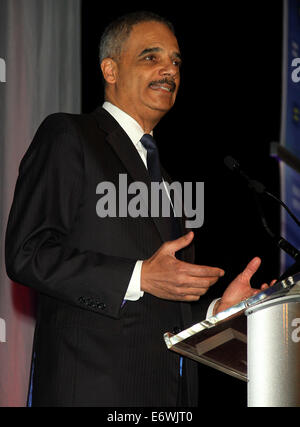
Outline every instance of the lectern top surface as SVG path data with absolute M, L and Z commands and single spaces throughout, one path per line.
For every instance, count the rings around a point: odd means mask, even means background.
M 259 309 L 259 306 L 273 300 L 276 305 L 275 300 L 284 297 L 293 298 L 300 301 L 300 273 L 276 283 L 272 286 L 245 300 L 207 319 L 201 321 L 175 335 L 169 332 L 164 334 L 164 339 L 168 349 L 220 370 L 243 380 L 247 380 L 247 323 L 245 313 L 249 314 L 251 308 Z
M 292 292 L 300 294 L 300 272 L 296 275 L 276 283 L 272 286 L 249 298 L 207 319 L 206 319 L 175 335 L 168 333 L 165 334 L 165 340 L 168 347 L 173 345 L 201 331 L 215 326 L 225 321 L 241 315 L 248 309 L 266 301 L 286 295 Z

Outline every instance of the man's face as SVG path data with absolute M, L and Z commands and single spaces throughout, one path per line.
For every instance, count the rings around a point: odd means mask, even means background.
M 136 118 L 151 117 L 160 119 L 174 104 L 179 86 L 180 80 L 180 72 L 181 59 L 178 44 L 175 36 L 165 25 L 157 22 L 145 22 L 134 26 L 128 39 L 123 46 L 121 57 L 116 62 L 116 75 L 114 85 L 114 90 L 115 102 L 118 106 L 131 115 Z

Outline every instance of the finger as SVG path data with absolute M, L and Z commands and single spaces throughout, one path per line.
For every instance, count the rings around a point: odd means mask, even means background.
M 201 296 L 202 295 L 185 295 L 187 296 L 183 297 L 183 301 L 186 302 L 192 302 L 199 301 L 199 300 Z
M 189 275 L 189 276 L 202 277 L 214 277 L 218 278 L 224 276 L 225 272 L 221 269 L 217 267 L 204 266 L 200 265 L 193 264 L 182 261 L 181 260 L 178 268 L 179 270 L 180 271 Z
M 267 283 L 265 283 L 262 285 L 261 286 L 261 290 L 264 290 L 274 285 L 277 281 L 278 280 L 273 280 L 270 284 L 269 286 Z
M 174 256 L 175 252 L 176 252 L 188 246 L 192 241 L 194 237 L 194 233 L 192 232 L 190 232 L 185 235 L 175 240 L 168 242 L 164 245 L 164 249 L 169 253 L 173 254 Z
M 256 257 L 252 259 L 246 267 L 244 271 L 242 273 L 245 277 L 249 282 L 252 277 L 256 272 L 260 266 L 261 264 L 261 259 L 258 257 Z
M 220 278 L 216 277 L 200 277 L 200 278 L 192 276 L 185 276 L 182 280 L 179 286 L 181 286 L 184 291 L 189 291 L 187 292 L 191 293 L 191 288 L 196 289 L 206 289 L 210 287 L 215 284 L 218 280 Z
M 182 290 L 179 292 L 177 292 L 177 299 L 183 299 L 187 297 L 195 297 L 197 296 L 198 298 L 202 296 L 207 292 L 207 288 L 196 289 L 190 288 L 191 289 L 186 289 Z
M 208 290 L 208 288 L 194 288 L 190 287 L 192 288 L 184 288 L 177 290 L 176 294 L 178 299 L 180 299 L 188 297 L 198 297 L 198 298 L 206 294 Z

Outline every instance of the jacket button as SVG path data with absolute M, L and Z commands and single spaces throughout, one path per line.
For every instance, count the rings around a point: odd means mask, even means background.
M 100 309 L 104 310 L 106 308 L 106 304 L 102 303 L 99 303 L 97 306 L 98 309 Z

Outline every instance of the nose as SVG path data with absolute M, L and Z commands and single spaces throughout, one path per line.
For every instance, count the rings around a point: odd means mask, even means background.
M 164 62 L 161 67 L 160 72 L 161 75 L 164 76 L 170 76 L 174 78 L 180 75 L 178 65 L 175 64 L 174 59 L 169 59 L 165 61 Z

